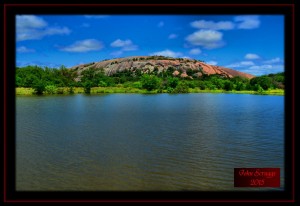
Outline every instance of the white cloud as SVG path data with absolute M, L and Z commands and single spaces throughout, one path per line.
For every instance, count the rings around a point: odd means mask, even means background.
M 102 49 L 104 47 L 102 43 L 102 42 L 99 41 L 95 39 L 84 39 L 86 40 L 77 41 L 71 45 L 68 46 L 61 49 L 62 51 L 71 52 L 83 52 L 94 51 Z
M 178 52 L 175 52 L 168 49 L 165 49 L 167 50 L 155 52 L 150 54 L 152 56 L 156 55 L 159 56 L 164 56 L 176 58 L 177 57 L 182 56 L 182 53 Z
M 187 56 L 181 56 L 180 58 L 189 59 L 193 59 L 191 57 Z
M 218 30 L 229 30 L 234 29 L 235 26 L 233 22 L 229 21 L 222 21 L 216 22 L 212 21 L 200 20 L 199 21 L 195 21 L 190 23 L 192 27 L 199 29 L 203 29 Z
M 138 49 L 138 46 L 133 44 L 133 42 L 132 41 L 128 39 L 129 40 L 124 40 L 118 39 L 116 40 L 110 44 L 112 48 L 113 47 L 120 47 L 122 51 L 133 51 Z
M 263 62 L 266 64 L 272 64 L 281 62 L 281 60 L 278 56 L 277 58 L 276 58 L 271 59 Z
M 174 39 L 178 37 L 178 35 L 176 34 L 170 34 L 168 38 L 170 39 Z
M 254 66 L 255 64 L 251 61 L 240 61 L 242 62 L 237 62 L 226 66 L 226 67 L 231 68 L 236 68 L 243 67 Z
M 220 47 L 224 45 L 224 44 L 222 41 L 223 34 L 220 32 L 213 30 L 200 30 L 193 33 L 186 37 L 186 39 L 190 44 L 198 46 L 202 46 L 207 49 L 211 49 Z
M 218 62 L 214 61 L 209 61 L 205 63 L 208 63 L 206 64 L 213 65 L 217 65 Z
M 249 53 L 245 55 L 245 59 L 253 60 L 254 59 L 258 59 L 261 57 L 256 54 L 250 53 Z
M 42 18 L 32 15 L 17 15 L 16 18 L 17 28 L 26 28 L 24 29 L 31 28 L 42 28 L 47 26 L 48 25 L 46 21 L 45 22 Z
M 66 27 L 49 27 L 47 22 L 43 19 L 39 17 L 32 15 L 17 15 L 16 18 L 16 27 L 17 41 L 32 40 L 41 39 L 46 36 L 55 35 L 61 35 L 68 34 L 72 31 Z
M 242 71 L 244 72 L 255 75 L 256 76 L 267 75 L 265 74 L 276 73 L 283 72 L 284 70 L 284 65 L 275 65 L 266 64 L 262 65 L 256 65 Z
M 200 49 L 196 48 L 195 49 L 191 49 L 189 52 L 189 54 L 193 55 L 197 55 L 201 53 L 202 51 Z
M 19 47 L 15 50 L 19 53 L 26 53 L 35 52 L 35 50 L 34 49 L 30 49 L 24 46 L 20 46 L 22 47 Z
M 272 67 L 272 65 L 259 65 L 261 66 L 256 65 L 254 66 L 252 66 L 248 69 L 271 69 Z
M 159 22 L 157 26 L 159 27 L 163 27 L 164 26 L 164 22 L 162 21 L 160 22 Z
M 255 15 L 240 15 L 242 16 L 237 16 L 233 19 L 237 22 L 237 27 L 240 29 L 254 29 L 259 27 L 260 25 L 260 23 L 259 16 Z
M 109 17 L 109 15 L 84 15 L 85 18 L 92 19 L 101 19 Z

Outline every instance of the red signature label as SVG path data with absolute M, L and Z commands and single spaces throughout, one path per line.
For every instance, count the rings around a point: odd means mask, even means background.
M 234 168 L 234 187 L 280 187 L 280 168 Z

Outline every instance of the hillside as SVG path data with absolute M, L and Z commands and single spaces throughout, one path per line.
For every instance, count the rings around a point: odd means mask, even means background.
M 77 81 L 80 81 L 81 72 L 90 68 L 97 70 L 103 69 L 106 75 L 110 76 L 118 72 L 126 71 L 126 70 L 134 72 L 140 69 L 142 73 L 149 73 L 154 72 L 159 73 L 167 70 L 171 67 L 173 71 L 173 76 L 178 76 L 184 78 L 191 78 L 189 79 L 200 77 L 205 74 L 208 75 L 217 74 L 227 78 L 231 78 L 237 76 L 244 77 L 250 79 L 256 76 L 231 69 L 222 67 L 220 66 L 210 65 L 201 61 L 184 58 L 175 58 L 160 56 L 131 56 L 133 57 L 120 58 L 85 64 L 78 65 L 70 68 L 72 70 L 76 72 L 78 76 Z

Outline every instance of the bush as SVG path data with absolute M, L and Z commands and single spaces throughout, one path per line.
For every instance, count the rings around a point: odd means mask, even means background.
M 54 85 L 47 85 L 45 88 L 45 93 L 50 94 L 56 94 L 57 92 L 57 87 Z
M 141 89 L 142 87 L 142 83 L 138 81 L 139 82 L 135 82 L 131 85 L 135 88 Z
M 174 89 L 175 88 L 169 87 L 167 87 L 167 92 L 169 93 L 173 93 Z
M 189 88 L 190 88 L 194 89 L 196 86 L 195 82 L 191 81 L 187 81 L 189 82 L 187 83 Z
M 188 89 L 189 88 L 187 84 L 184 82 L 180 82 L 177 86 L 173 91 L 173 93 L 188 93 L 189 92 Z
M 69 87 L 69 91 L 68 89 L 69 94 L 74 94 L 74 87 L 73 86 Z
M 86 94 L 90 94 L 92 85 L 92 82 L 91 81 L 87 81 L 83 83 L 84 91 Z
M 224 90 L 229 91 L 233 90 L 233 83 L 231 81 L 227 80 L 226 80 L 224 84 Z
M 34 93 L 39 95 L 43 94 L 43 93 L 45 90 L 45 83 L 43 81 L 39 80 L 35 82 L 33 86 L 34 92 Z
M 101 87 L 107 87 L 107 83 L 103 81 L 99 81 L 98 86 Z
M 160 84 L 160 79 L 157 77 L 153 75 L 144 74 L 141 79 L 142 87 L 147 90 L 150 91 L 158 88 Z
M 179 80 L 179 79 L 174 77 L 170 77 L 167 79 L 167 83 L 168 87 L 175 88 L 176 88 L 177 84 L 178 86 Z
M 57 88 L 57 94 L 64 94 L 64 89 L 62 88 Z
M 206 86 L 204 82 L 202 81 L 199 82 L 199 87 L 201 90 L 205 90 Z

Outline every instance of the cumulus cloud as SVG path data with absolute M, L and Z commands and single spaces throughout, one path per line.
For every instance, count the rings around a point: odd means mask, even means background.
M 237 62 L 226 66 L 226 67 L 231 68 L 232 68 L 247 67 L 255 65 L 254 62 L 250 61 L 240 61 L 242 62 Z
M 198 46 L 202 46 L 207 49 L 211 49 L 220 47 L 224 45 L 223 41 L 222 40 L 223 34 L 220 32 L 213 30 L 199 30 L 187 36 L 186 39 L 190 44 Z
M 208 63 L 206 64 L 213 65 L 217 65 L 218 62 L 214 61 L 209 61 L 205 63 Z
M 17 41 L 33 40 L 40 39 L 41 39 L 46 36 L 57 35 L 66 35 L 71 33 L 70 29 L 66 27 L 54 27 L 48 26 L 48 24 L 43 18 L 33 15 L 17 15 L 16 18 L 16 31 Z
M 242 16 L 237 16 L 233 19 L 237 22 L 237 28 L 240 29 L 254 29 L 259 27 L 260 25 L 260 23 L 259 16 L 255 15 L 240 15 Z
M 245 59 L 254 60 L 254 59 L 258 59 L 261 57 L 256 54 L 250 53 L 249 53 L 245 55 Z
M 178 37 L 178 35 L 176 34 L 170 34 L 168 38 L 170 39 L 174 39 Z
M 191 57 L 187 56 L 181 56 L 180 58 L 189 59 L 193 59 Z
M 130 51 L 137 50 L 138 48 L 138 46 L 133 44 L 134 43 L 130 40 L 129 39 L 125 40 L 118 39 L 116 40 L 110 44 L 112 48 L 113 47 L 116 47 L 121 48 L 122 51 Z
M 265 64 L 272 64 L 281 62 L 281 60 L 278 56 L 277 58 L 275 58 L 268 60 L 264 61 Z
M 19 47 L 15 50 L 19 53 L 26 53 L 35 52 L 35 50 L 34 49 L 30 49 L 24 46 L 20 46 L 22 47 Z
M 198 20 L 198 21 L 191 22 L 190 25 L 195 28 L 200 29 L 220 30 L 230 30 L 234 29 L 235 26 L 233 22 L 229 21 L 221 21 L 217 22 L 211 21 L 202 20 Z
M 68 46 L 64 47 L 61 49 L 62 51 L 71 52 L 84 52 L 100 50 L 104 47 L 102 43 L 102 42 L 99 41 L 95 39 L 86 39 L 84 40 L 76 41 L 76 42 Z
M 188 52 L 190 53 L 188 54 L 195 55 L 201 54 L 202 51 L 200 49 L 196 48 L 194 49 L 192 49 Z
M 165 50 L 156 52 L 149 54 L 152 56 L 156 56 L 154 55 L 160 56 L 164 56 L 176 58 L 183 55 L 181 54 L 183 53 L 177 52 L 175 52 L 168 49 Z
M 266 64 L 262 65 L 257 65 L 250 67 L 247 69 L 243 70 L 243 72 L 244 72 L 255 75 L 256 76 L 267 75 L 265 74 L 276 73 L 283 72 L 284 70 L 284 65 L 275 65 Z

